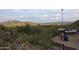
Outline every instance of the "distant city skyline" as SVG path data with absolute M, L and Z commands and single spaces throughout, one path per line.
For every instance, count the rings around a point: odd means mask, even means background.
M 60 22 L 61 20 L 61 9 L 0 9 L 0 22 L 7 21 L 15 20 L 20 21 L 34 22 L 41 23 L 55 22 Z M 75 21 L 79 19 L 79 9 L 64 9 L 63 13 L 64 19 L 64 21 Z

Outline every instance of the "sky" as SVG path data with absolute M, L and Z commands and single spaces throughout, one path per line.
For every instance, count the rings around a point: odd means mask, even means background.
M 18 21 L 24 21 L 31 22 L 42 23 L 55 22 L 60 22 L 61 20 L 61 9 L 0 9 L 0 22 L 7 21 L 17 20 Z M 64 9 L 63 12 L 63 16 L 64 22 L 69 21 L 67 22 L 71 21 L 75 21 L 79 19 L 79 9 Z

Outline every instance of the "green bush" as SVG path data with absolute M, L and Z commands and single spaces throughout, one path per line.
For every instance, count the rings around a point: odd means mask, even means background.
M 26 47 L 28 44 L 32 44 L 42 46 L 46 49 L 52 49 L 53 48 L 53 44 L 51 38 L 57 35 L 58 35 L 58 33 L 56 29 L 58 29 L 56 27 L 48 26 L 35 26 L 37 27 L 29 26 L 21 26 L 13 28 L 6 27 L 2 26 L 0 29 L 0 46 L 8 46 L 12 48 L 10 49 L 18 49 L 16 47 L 18 46 L 16 45 L 21 45 L 22 48 Z

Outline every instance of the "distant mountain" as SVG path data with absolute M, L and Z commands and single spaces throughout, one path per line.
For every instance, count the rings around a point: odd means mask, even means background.
M 53 22 L 43 23 L 39 23 L 29 22 L 25 22 L 14 20 L 10 21 L 8 21 L 2 22 L 0 24 L 1 24 L 5 26 L 11 27 L 20 26 L 30 25 L 31 26 L 35 26 L 39 24 L 40 25 L 61 25 L 61 22 Z M 64 25 L 67 25 L 73 23 L 71 22 L 64 22 Z
M 61 25 L 63 23 L 61 22 L 50 22 L 48 23 L 40 23 L 38 24 L 45 25 Z M 74 22 L 63 22 L 64 25 L 67 25 L 72 23 Z
M 1 24 L 5 26 L 11 27 L 20 26 L 27 26 L 25 25 L 35 26 L 37 24 L 30 22 L 23 22 L 14 20 L 12 21 L 7 21 L 0 23 Z

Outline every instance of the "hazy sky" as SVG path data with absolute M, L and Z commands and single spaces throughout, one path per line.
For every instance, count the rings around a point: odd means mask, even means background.
M 0 22 L 4 21 L 13 20 L 27 21 L 32 22 L 40 22 L 38 23 L 42 22 L 41 23 L 47 22 L 45 23 L 50 22 L 56 22 L 61 21 L 61 10 L 59 9 L 0 9 Z M 74 21 L 79 19 L 79 10 L 77 9 L 64 9 L 63 14 L 64 12 L 64 21 Z

